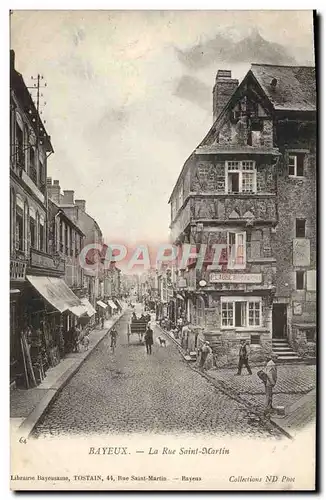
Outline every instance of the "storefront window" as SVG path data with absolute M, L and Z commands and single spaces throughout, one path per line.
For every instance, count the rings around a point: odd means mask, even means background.
M 259 326 L 261 322 L 260 313 L 260 302 L 249 302 L 249 326 Z
M 223 299 L 222 297 L 221 318 L 221 327 L 240 327 L 244 328 L 249 327 L 256 327 L 261 326 L 261 302 L 259 299 L 255 300 L 247 300 L 231 298 Z

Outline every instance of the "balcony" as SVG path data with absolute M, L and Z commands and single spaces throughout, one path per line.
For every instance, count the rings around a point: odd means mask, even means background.
M 21 281 L 21 282 L 25 280 L 26 273 L 27 261 L 18 260 L 14 259 L 10 259 L 10 280 L 17 281 Z

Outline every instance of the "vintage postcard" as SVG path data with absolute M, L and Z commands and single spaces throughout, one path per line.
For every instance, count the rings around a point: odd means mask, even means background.
M 315 490 L 316 452 L 316 174 L 316 87 L 314 41 L 316 25 L 313 11 L 95 11 L 15 10 L 10 12 L 10 395 L 11 462 L 10 481 L 11 490 Z

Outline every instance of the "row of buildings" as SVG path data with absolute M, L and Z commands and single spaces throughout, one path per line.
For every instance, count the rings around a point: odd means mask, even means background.
M 170 197 L 172 243 L 178 246 L 189 244 L 199 251 L 201 245 L 206 244 L 209 250 L 215 245 L 225 246 L 227 253 L 224 262 L 214 260 L 210 251 L 205 254 L 203 268 L 196 268 L 197 259 L 192 259 L 185 268 L 161 273 L 161 283 L 172 281 L 167 288 L 161 286 L 160 299 L 166 310 L 176 321 L 178 314 L 185 314 L 189 322 L 202 328 L 203 336 L 210 340 L 221 365 L 236 359 L 240 337 L 250 341 L 253 359 L 263 359 L 272 349 L 279 353 L 281 359 L 290 360 L 314 351 L 316 339 L 316 143 L 316 80 L 314 67 L 281 66 L 260 64 L 253 64 L 240 84 L 228 70 L 218 70 L 213 91 L 213 123 L 206 136 L 185 162 Z
M 90 266 L 80 264 L 80 254 L 85 245 L 103 245 L 103 234 L 97 222 L 87 213 L 85 200 L 74 199 L 74 191 L 61 191 L 60 182 L 47 176 L 47 160 L 54 152 L 51 139 L 46 130 L 39 112 L 21 75 L 15 68 L 15 54 L 11 51 L 10 66 L 10 311 L 11 383 L 28 385 L 28 364 L 32 380 L 38 372 L 41 378 L 45 367 L 55 365 L 65 353 L 69 330 L 74 326 L 94 325 L 99 317 L 118 310 L 120 295 L 120 270 L 113 266 L 106 266 L 103 258 L 97 259 L 97 265 L 91 258 Z

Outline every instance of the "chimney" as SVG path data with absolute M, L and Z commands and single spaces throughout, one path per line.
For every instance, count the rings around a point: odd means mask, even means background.
M 74 191 L 72 190 L 64 190 L 63 192 L 64 194 L 62 198 L 62 204 L 65 205 L 73 205 L 74 203 Z
M 213 90 L 213 120 L 215 121 L 223 109 L 238 86 L 239 83 L 237 79 L 231 79 L 232 75 L 230 70 L 218 70 L 215 83 Z
M 86 201 L 84 200 L 82 200 L 78 199 L 80 200 L 75 200 L 75 205 L 77 205 L 81 210 L 85 212 L 86 210 Z
M 61 189 L 59 184 L 59 180 L 53 180 L 53 184 L 50 184 L 49 181 L 52 178 L 47 178 L 47 189 L 49 197 L 51 200 L 58 204 L 60 204 L 60 197 Z

